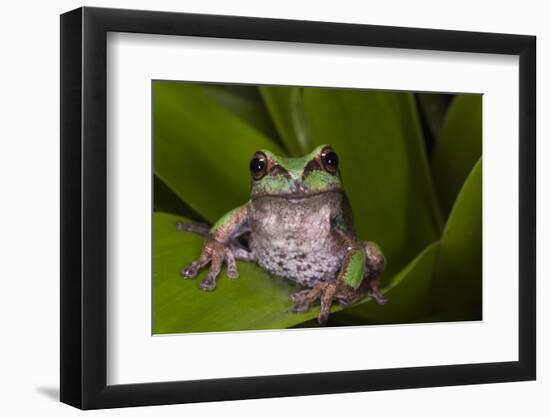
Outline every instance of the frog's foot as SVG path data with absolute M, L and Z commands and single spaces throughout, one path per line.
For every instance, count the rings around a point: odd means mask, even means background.
M 290 295 L 290 299 L 295 303 L 294 308 L 294 312 L 307 312 L 312 304 L 320 297 L 321 291 L 318 287 L 314 287 L 316 288 L 304 290 L 294 293 Z
M 209 228 L 208 224 L 195 222 L 187 223 L 180 221 L 176 221 L 176 229 L 180 231 L 184 231 L 194 233 L 203 236 L 207 236 L 209 232 Z
M 379 289 L 379 286 L 378 279 L 373 279 L 369 281 L 369 287 L 367 293 L 367 295 L 373 298 L 378 304 L 383 305 L 387 303 L 388 299 L 383 295 Z
M 238 278 L 238 273 L 234 253 L 222 243 L 212 238 L 208 238 L 204 245 L 200 258 L 181 270 L 181 273 L 184 278 L 194 278 L 201 269 L 210 263 L 210 269 L 205 278 L 201 281 L 199 285 L 203 290 L 208 291 L 214 290 L 216 286 L 216 279 L 220 272 L 224 261 L 227 266 L 227 275 L 231 278 Z
M 311 289 L 298 292 L 291 295 L 291 300 L 295 302 L 294 311 L 297 312 L 304 312 L 308 311 L 312 303 L 320 299 L 321 309 L 317 318 L 320 325 L 324 325 L 327 321 L 330 313 L 330 308 L 335 297 L 336 289 L 336 283 L 320 283 Z
M 385 304 L 388 302 L 387 298 L 383 295 L 379 289 L 379 276 L 384 271 L 386 264 L 386 260 L 379 248 L 374 242 L 363 242 L 365 246 L 365 251 L 367 258 L 365 277 L 367 281 L 366 295 L 373 298 L 378 304 Z
M 342 308 L 346 308 L 350 306 L 360 299 L 366 295 L 364 293 L 360 293 L 351 289 L 347 286 L 344 291 L 337 293 L 335 297 L 338 302 Z

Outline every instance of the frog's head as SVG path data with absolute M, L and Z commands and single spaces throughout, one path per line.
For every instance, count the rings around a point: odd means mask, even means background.
M 322 145 L 313 150 L 310 154 L 299 158 L 290 158 L 280 157 L 266 150 L 256 151 L 250 163 L 250 169 L 252 180 L 251 198 L 256 198 L 264 196 L 279 196 L 292 199 L 293 198 L 299 199 L 329 191 L 344 191 L 338 168 L 338 156 L 330 145 Z

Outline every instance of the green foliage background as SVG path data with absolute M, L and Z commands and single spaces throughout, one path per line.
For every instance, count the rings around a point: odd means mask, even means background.
M 318 88 L 224 85 L 153 81 L 154 174 L 153 329 L 154 334 L 306 327 L 316 326 L 317 307 L 306 313 L 294 313 L 288 295 L 299 289 L 295 284 L 268 274 L 253 264 L 239 263 L 240 279 L 230 281 L 222 271 L 215 292 L 203 292 L 197 285 L 205 271 L 195 280 L 183 280 L 179 270 L 199 256 L 203 239 L 197 235 L 176 231 L 175 220 L 214 222 L 226 212 L 248 200 L 250 184 L 248 162 L 255 150 L 268 149 L 279 155 L 301 156 L 319 144 L 331 143 L 339 154 L 343 179 L 353 210 L 359 238 L 378 242 L 387 258 L 388 266 L 382 277 L 382 287 L 390 303 L 380 306 L 368 298 L 344 310 L 334 304 L 328 325 L 387 324 L 481 319 L 482 191 L 482 97 L 478 95 L 425 94 Z

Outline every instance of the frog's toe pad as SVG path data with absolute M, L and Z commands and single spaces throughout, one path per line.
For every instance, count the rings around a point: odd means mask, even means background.
M 239 274 L 237 270 L 236 269 L 232 269 L 228 268 L 226 273 L 229 278 L 232 279 L 237 279 L 239 278 Z
M 303 302 L 295 304 L 295 305 L 293 309 L 294 312 L 300 313 L 304 313 L 308 311 L 309 311 L 310 305 L 307 303 L 306 303 Z
M 197 274 L 199 268 L 193 263 L 181 269 L 180 274 L 186 279 L 194 278 Z
M 201 289 L 205 290 L 206 291 L 210 291 L 214 290 L 216 286 L 216 282 L 215 279 L 213 279 L 207 276 L 206 278 L 201 281 L 199 285 Z
M 307 289 L 305 290 L 300 291 L 290 294 L 289 299 L 295 303 L 297 304 L 302 303 L 304 303 L 304 301 L 307 296 L 310 292 L 312 290 Z
M 328 311 L 324 311 L 320 313 L 317 318 L 319 324 L 322 326 L 326 324 L 328 320 L 329 314 L 329 312 Z
M 388 303 L 388 299 L 380 293 L 375 291 L 369 291 L 368 296 L 372 297 L 379 305 L 383 305 Z
M 338 301 L 339 305 L 343 308 L 347 308 L 351 306 L 353 303 L 353 301 L 346 299 L 338 299 Z

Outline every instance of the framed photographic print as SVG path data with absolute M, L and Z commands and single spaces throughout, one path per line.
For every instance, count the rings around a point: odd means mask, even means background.
M 91 8 L 82 8 L 61 15 L 61 401 L 85 409 L 531 380 L 536 376 L 535 293 L 535 37 L 529 36 L 228 16 Z

